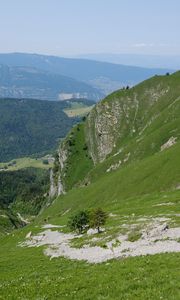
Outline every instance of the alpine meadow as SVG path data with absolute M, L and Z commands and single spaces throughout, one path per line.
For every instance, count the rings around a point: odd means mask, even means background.
M 179 24 L 178 12 L 179 2 L 166 3 L 162 0 L 144 4 L 141 0 L 127 1 L 75 1 L 44 1 L 24 3 L 20 0 L 13 2 L 6 0 L 0 12 L 2 43 L 0 49 L 0 300 L 150 300 L 180 300 L 180 74 L 178 61 L 180 46 L 175 38 Z M 10 15 L 9 24 L 5 20 Z

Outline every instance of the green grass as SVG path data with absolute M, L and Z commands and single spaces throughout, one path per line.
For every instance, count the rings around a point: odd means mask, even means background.
M 84 178 L 87 173 L 92 169 L 93 165 L 92 159 L 88 153 L 87 144 L 86 146 L 85 138 L 84 123 L 81 123 L 75 126 L 74 126 L 67 137 L 64 142 L 65 147 L 67 150 L 68 160 L 63 171 L 64 177 L 64 185 L 66 186 L 66 190 L 68 190 L 72 188 L 75 184 L 80 184 L 80 183 Z
M 87 208 L 94 205 L 92 192 L 87 194 L 86 191 L 91 187 L 87 187 L 83 189 L 77 189 L 55 200 L 52 206 L 45 210 L 32 224 L 9 235 L 0 239 L 1 246 L 0 249 L 0 299 L 4 300 L 19 299 L 35 300 L 38 299 L 74 299 L 78 300 L 109 299 L 126 300 L 143 299 L 160 300 L 158 299 L 175 300 L 179 299 L 180 255 L 179 253 L 140 257 L 115 260 L 96 265 L 92 265 L 85 262 L 71 261 L 67 259 L 61 258 L 51 260 L 43 254 L 43 247 L 35 248 L 23 248 L 18 246 L 18 243 L 24 241 L 26 234 L 31 231 L 34 233 L 41 231 L 40 227 L 44 223 L 44 219 L 49 215 L 49 223 L 62 225 L 67 223 L 67 219 L 73 212 L 82 208 Z M 116 200 L 108 201 L 108 194 L 105 202 L 102 203 L 102 207 L 108 212 L 112 212 L 116 217 L 109 217 L 105 227 L 107 233 L 103 233 L 99 235 L 104 239 L 109 236 L 115 239 L 117 233 L 121 232 L 121 225 L 124 223 L 134 224 L 140 216 L 155 216 L 173 214 L 178 213 L 180 208 L 180 191 L 168 192 L 156 193 L 128 198 L 125 198 L 121 195 L 116 195 Z M 87 238 L 91 242 L 90 238 L 85 236 L 72 244 L 73 246 L 80 247 L 87 242 Z M 166 206 L 156 206 L 158 203 L 171 202 L 175 204 L 170 207 Z M 104 247 L 105 243 L 102 239 L 98 245 Z M 69 207 L 71 211 L 63 215 Z M 178 220 L 174 219 L 175 225 L 178 225 Z M 69 229 L 63 228 L 64 232 Z
M 85 300 L 96 299 L 120 299 L 124 300 L 129 299 L 150 299 L 157 300 L 161 299 L 170 300 L 175 300 L 179 299 L 179 270 L 180 254 L 170 254 L 124 259 L 98 265 L 92 265 L 82 262 L 70 261 L 63 259 L 58 259 L 50 260 L 42 254 L 42 249 L 18 249 L 15 244 L 7 242 L 1 251 L 7 251 L 11 254 L 11 259 L 0 257 L 1 269 L 0 277 L 1 285 L 1 290 L 0 299 L 4 300 L 17 299 L 53 299 L 81 299 Z M 12 246 L 12 250 L 7 249 Z
M 124 300 L 128 299 L 132 300 L 137 299 L 158 299 L 175 300 L 179 299 L 179 292 L 180 286 L 179 282 L 180 272 L 179 266 L 180 260 L 180 253 L 162 254 L 151 256 L 114 260 L 104 263 L 96 265 L 60 258 L 51 260 L 43 254 L 43 247 L 35 248 L 23 248 L 18 246 L 18 243 L 24 241 L 25 236 L 30 230 L 34 233 L 39 232 L 45 213 L 35 223 L 28 226 L 15 232 L 10 235 L 0 239 L 1 246 L 0 249 L 0 299 L 4 300 L 17 299 L 53 299 L 80 299 L 84 300 L 99 299 L 120 299 Z M 179 208 L 180 192 L 177 191 L 173 193 L 165 193 L 153 195 L 148 195 L 135 199 L 127 199 L 117 206 L 113 203 L 109 204 L 109 211 L 116 213 L 116 218 L 109 218 L 106 227 L 108 234 L 112 233 L 110 228 L 118 226 L 126 221 L 130 223 L 135 221 L 136 217 L 142 215 L 154 215 L 179 212 Z M 63 212 L 63 206 L 69 206 L 68 195 L 59 199 L 48 210 L 50 218 L 49 222 L 55 224 L 63 224 L 66 220 L 65 216 L 57 215 L 58 212 Z M 167 207 L 163 206 L 155 207 L 154 205 L 166 201 L 171 201 L 178 205 L 173 206 L 169 212 Z M 106 244 L 101 240 L 99 246 L 103 247 Z M 88 204 L 81 203 L 82 208 Z M 77 206 L 79 202 L 74 198 Z M 80 242 L 83 244 L 83 238 Z M 77 210 L 74 206 L 73 210 Z M 135 212 L 135 216 L 131 215 Z M 125 218 L 128 214 L 129 218 Z
M 46 215 L 53 211 L 55 212 L 54 216 L 59 212 L 64 212 L 70 208 L 72 213 L 75 210 L 86 208 L 91 208 L 99 206 L 111 211 L 113 207 L 113 212 L 119 209 L 126 215 L 128 212 L 128 206 L 134 204 L 134 211 L 136 214 L 137 208 L 136 204 L 139 200 L 141 204 L 139 214 L 144 214 L 143 208 L 146 203 L 151 203 L 151 198 L 158 197 L 162 194 L 167 192 L 167 203 L 168 201 L 168 197 L 175 194 L 179 195 L 179 190 L 176 191 L 176 187 L 179 183 L 180 166 L 179 164 L 180 143 L 167 150 L 135 163 L 130 164 L 128 166 L 111 173 L 105 173 L 102 177 L 97 173 L 95 181 L 88 186 L 80 188 L 75 188 L 70 191 L 66 195 L 55 201 L 54 205 L 46 210 Z M 161 207 L 153 207 L 149 212 L 150 214 L 152 210 L 161 211 Z M 165 210 L 169 211 L 171 209 L 167 206 Z

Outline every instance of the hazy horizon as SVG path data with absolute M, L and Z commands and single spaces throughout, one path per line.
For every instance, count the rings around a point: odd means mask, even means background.
M 179 55 L 180 51 L 180 46 L 179 33 L 180 21 L 179 17 L 180 3 L 178 0 L 174 0 L 170 1 L 166 0 L 152 1 L 148 3 L 141 0 L 136 0 L 133 4 L 131 0 L 122 1 L 116 0 L 106 1 L 100 0 L 96 1 L 70 0 L 41 0 L 37 1 L 33 0 L 26 2 L 22 0 L 17 0 L 13 2 L 9 0 L 4 1 L 0 0 L 1 7 L 0 14 L 0 34 L 1 38 L 0 53 L 10 53 L 14 52 L 29 53 L 34 53 L 61 56 L 72 56 L 88 54 L 97 54 L 106 53 L 119 54 L 168 55 L 172 56 Z

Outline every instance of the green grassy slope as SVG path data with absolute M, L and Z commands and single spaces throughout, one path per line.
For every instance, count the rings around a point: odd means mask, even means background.
M 66 224 L 68 216 L 78 209 L 82 209 L 99 204 L 94 202 L 94 195 L 93 188 L 87 187 L 83 194 L 83 189 L 78 189 L 59 199 L 35 221 L 35 223 L 15 232 L 7 237 L 1 238 L 0 257 L 1 273 L 0 271 L 1 290 L 0 299 L 38 299 L 80 299 L 84 300 L 103 299 L 120 299 L 124 300 L 145 299 L 157 300 L 162 299 L 170 300 L 179 298 L 179 278 L 180 274 L 179 269 L 180 257 L 179 253 L 169 254 L 161 254 L 152 256 L 138 257 L 116 260 L 112 260 L 107 263 L 92 265 L 85 262 L 75 261 L 71 261 L 63 258 L 59 258 L 51 260 L 43 254 L 43 247 L 35 248 L 23 248 L 18 246 L 18 243 L 24 241 L 26 234 L 31 231 L 36 233 L 42 230 L 40 226 L 44 223 L 47 216 L 49 217 L 49 222 L 53 224 Z M 117 198 L 112 198 L 112 191 L 110 187 L 107 196 L 101 204 L 106 211 L 116 213 L 116 218 L 109 218 L 106 227 L 107 235 L 115 235 L 119 226 L 126 222 L 134 222 L 138 216 L 154 216 L 174 214 L 179 212 L 180 198 L 180 191 L 156 193 L 142 196 L 135 196 L 126 199 L 115 191 Z M 166 206 L 155 206 L 166 201 L 174 203 L 170 208 Z M 72 208 L 71 212 L 64 214 L 67 208 Z M 174 225 L 179 222 L 174 216 Z M 103 190 L 101 185 L 101 193 L 97 194 L 100 196 Z M 105 192 L 99 200 L 104 198 Z M 111 202 L 109 201 L 108 196 L 111 196 Z M 68 231 L 64 227 L 63 231 Z M 84 242 L 81 238 L 79 242 Z
M 79 188 L 75 188 L 70 191 L 64 196 L 62 196 L 55 201 L 53 205 L 46 210 L 39 218 L 43 220 L 44 216 L 49 216 L 52 222 L 61 222 L 61 217 L 60 219 L 61 212 L 69 211 L 64 217 L 66 225 L 67 218 L 74 212 L 80 209 L 87 209 L 100 206 L 109 211 L 110 212 L 118 212 L 126 214 L 129 210 L 133 212 L 137 210 L 140 215 L 144 213 L 148 214 L 152 212 L 148 210 L 148 204 L 145 211 L 139 207 L 147 204 L 148 203 L 143 204 L 148 194 L 151 201 L 155 196 L 161 198 L 161 193 L 169 193 L 169 198 L 171 192 L 176 194 L 179 198 L 180 192 L 178 189 L 180 182 L 180 166 L 179 161 L 180 143 L 178 143 L 171 148 L 139 161 L 130 164 L 125 168 L 120 169 L 113 172 L 102 175 L 98 174 L 96 180 L 88 186 Z M 140 202 L 140 206 L 138 203 L 138 209 L 136 208 L 135 199 Z
M 95 179 L 107 172 L 111 172 L 116 169 L 123 168 L 132 163 L 161 152 L 161 147 L 172 138 L 176 144 L 180 139 L 180 72 L 167 76 L 156 76 L 148 80 L 129 90 L 121 90 L 114 93 L 106 98 L 95 106 L 90 113 L 85 122 L 81 124 L 84 134 L 81 138 L 77 137 L 74 139 L 79 146 L 85 144 L 89 157 L 92 157 L 94 163 L 83 174 L 84 178 L 82 183 L 82 177 L 75 176 L 74 184 L 85 184 L 97 180 Z M 76 152 L 76 157 L 74 157 L 74 152 L 67 151 L 66 166 L 70 165 L 77 160 L 79 169 L 83 168 L 84 161 L 82 158 L 82 152 Z M 68 184 L 69 178 L 74 175 L 73 173 L 76 168 L 68 170 L 66 177 L 66 169 L 62 172 L 66 190 L 70 189 L 73 186 Z M 70 146 L 65 146 L 71 143 L 71 133 L 66 139 L 63 148 L 65 151 Z
M 146 299 L 157 300 L 161 299 L 170 300 L 175 300 L 179 299 L 179 270 L 180 254 L 168 254 L 116 260 L 98 265 L 90 265 L 84 262 L 70 261 L 62 258 L 50 260 L 42 253 L 42 248 L 23 248 L 17 247 L 17 243 L 24 238 L 24 232 L 20 231 L 17 235 L 7 237 L 1 240 L 0 259 L 1 270 L 0 275 L 1 288 L 0 299 L 5 300 L 17 299 L 18 300 L 24 299 L 31 300 L 43 299 L 56 300 L 62 299 L 75 300 L 111 299 L 116 300 L 133 300 Z
M 93 165 L 92 159 L 88 152 L 88 148 L 85 139 L 85 135 L 84 122 L 73 127 L 72 129 L 63 142 L 59 152 L 59 156 L 61 157 L 62 153 L 65 152 L 65 156 L 67 156 L 67 159 L 65 160 L 63 168 L 60 170 L 63 183 L 66 187 L 66 189 L 70 189 L 79 182 L 83 180 L 87 173 L 92 169 Z M 57 170 L 59 173 L 59 168 Z
M 128 91 L 120 91 L 110 96 L 95 107 L 84 123 L 74 127 L 61 145 L 60 154 L 64 154 L 64 167 L 60 171 L 67 190 L 66 194 L 56 198 L 52 204 L 47 208 L 28 226 L 0 239 L 0 276 L 1 288 L 0 299 L 59 299 L 92 300 L 96 299 L 131 300 L 141 299 L 156 300 L 162 299 L 169 300 L 179 300 L 180 280 L 180 272 L 179 268 L 180 258 L 180 253 L 163 254 L 114 260 L 95 265 L 80 261 L 72 261 L 62 258 L 50 259 L 43 254 L 44 247 L 34 248 L 19 248 L 18 243 L 23 241 L 28 232 L 36 233 L 42 231 L 42 225 L 49 223 L 59 225 L 66 225 L 68 219 L 73 213 L 82 209 L 88 209 L 100 206 L 111 215 L 108 220 L 99 242 L 102 247 L 105 238 L 116 238 L 118 234 L 124 230 L 123 224 L 136 224 L 140 218 L 170 217 L 168 223 L 170 228 L 180 226 L 179 214 L 180 208 L 180 167 L 179 160 L 180 148 L 179 91 L 180 73 L 165 77 L 155 77 Z M 91 239 L 91 243 L 99 243 L 92 240 L 94 236 L 90 237 L 86 235 L 73 241 L 77 247 L 83 246 Z M 161 151 L 161 146 L 168 141 L 170 137 L 176 137 L 176 143 L 170 147 Z M 116 165 L 121 159 L 122 163 L 116 169 L 106 172 L 110 167 Z M 68 232 L 69 228 L 65 226 L 58 230 Z M 91 153 L 95 163 L 89 157 Z M 136 104 L 138 99 L 138 111 Z M 91 147 L 94 142 L 95 148 Z M 145 221 L 141 221 L 143 226 Z

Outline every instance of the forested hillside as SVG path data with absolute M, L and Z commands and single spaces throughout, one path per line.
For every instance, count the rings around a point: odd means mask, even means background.
M 48 199 L 49 185 L 49 170 L 44 169 L 30 168 L 20 170 L 12 171 L 1 171 L 0 174 L 0 234 L 4 232 L 8 232 L 19 227 L 27 225 L 22 217 L 30 219 L 39 213 L 42 207 L 44 206 Z
M 15 158 L 26 156 L 36 153 L 41 153 L 50 151 L 56 148 L 60 140 L 64 137 L 76 121 L 78 120 L 74 118 L 69 118 L 62 110 L 70 105 L 63 102 L 56 102 L 21 99 L 0 99 L 0 161 L 8 161 Z

